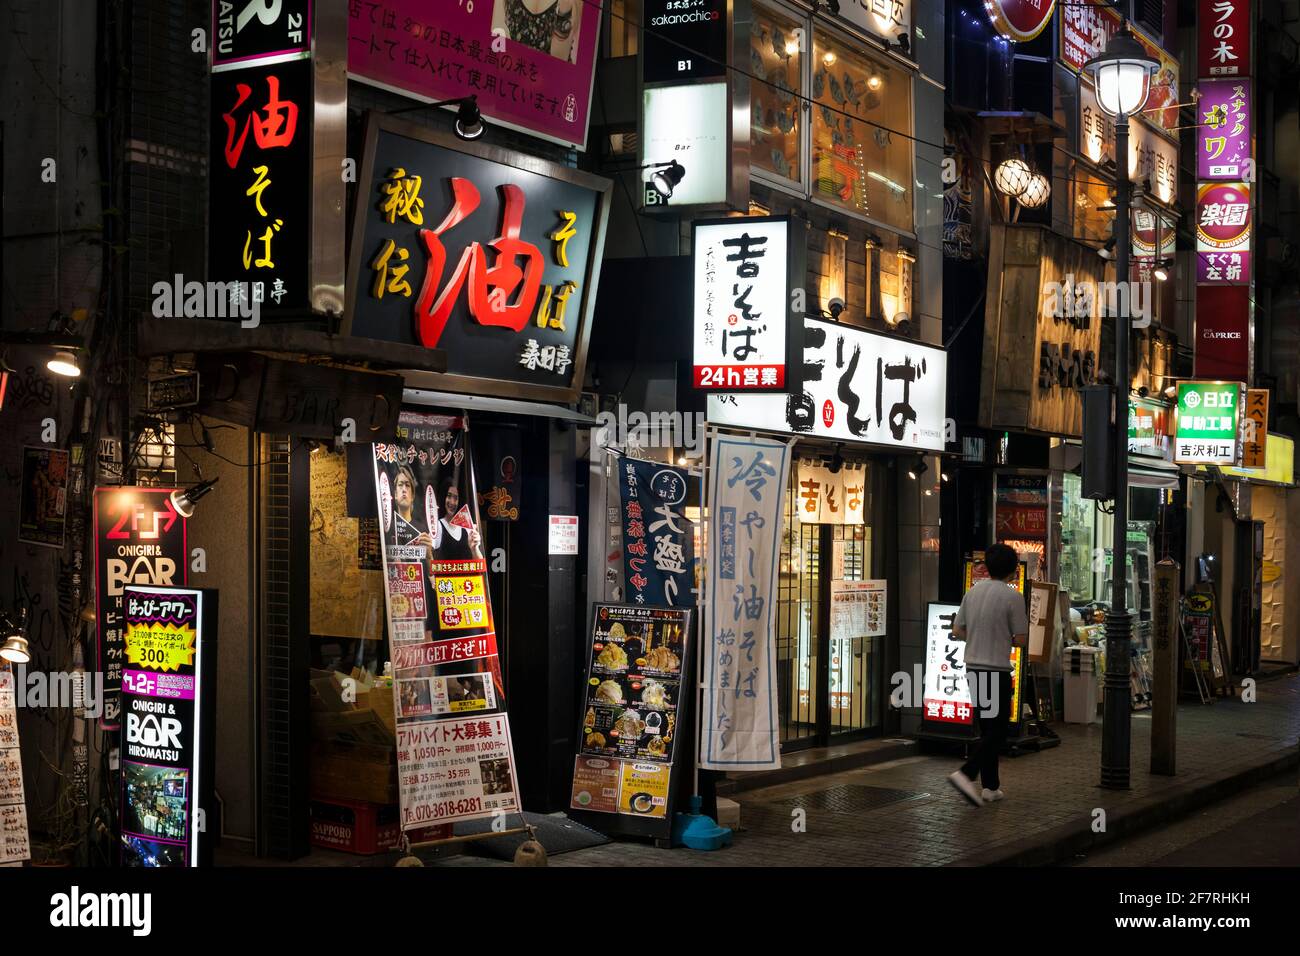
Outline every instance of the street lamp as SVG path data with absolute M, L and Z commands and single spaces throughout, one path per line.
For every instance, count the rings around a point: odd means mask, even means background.
M 1129 789 L 1130 774 L 1130 715 L 1131 619 L 1127 607 L 1127 496 L 1128 492 L 1127 443 L 1129 376 L 1128 360 L 1130 315 L 1127 298 L 1120 298 L 1124 305 L 1116 318 L 1114 342 L 1115 360 L 1113 458 L 1115 467 L 1112 552 L 1112 598 L 1106 621 L 1106 663 L 1101 770 L 1101 786 L 1111 789 Z M 1160 65 L 1148 56 L 1124 24 L 1107 45 L 1104 53 L 1085 62 L 1084 68 L 1092 75 L 1099 109 L 1115 118 L 1117 187 L 1114 254 L 1117 282 L 1127 282 L 1129 266 L 1131 187 L 1129 176 L 1128 117 L 1142 110 L 1147 100 L 1150 78 Z

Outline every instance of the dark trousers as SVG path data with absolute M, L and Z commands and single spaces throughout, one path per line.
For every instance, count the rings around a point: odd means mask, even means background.
M 961 771 L 971 780 L 980 779 L 984 788 L 995 791 L 1000 788 L 998 760 L 1001 749 L 1007 736 L 1012 704 L 1012 674 L 1008 671 L 980 671 L 968 669 L 972 698 L 981 733 L 980 741 Z

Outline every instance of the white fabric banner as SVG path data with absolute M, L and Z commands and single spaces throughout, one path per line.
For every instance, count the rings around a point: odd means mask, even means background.
M 760 770 L 780 768 L 779 731 L 776 694 L 775 607 L 777 573 L 790 462 L 790 445 L 767 438 L 718 436 L 713 440 L 709 465 L 709 521 L 708 602 L 703 635 L 703 699 L 699 766 L 717 770 Z

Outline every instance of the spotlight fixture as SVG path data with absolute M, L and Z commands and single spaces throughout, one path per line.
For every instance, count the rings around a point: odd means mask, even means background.
M 1013 158 L 1004 161 L 995 170 L 994 181 L 998 190 L 1007 196 L 1018 197 L 1026 190 L 1033 175 L 1032 171 L 1024 160 L 1017 158 Z
M 900 51 L 905 55 L 910 55 L 910 35 L 905 32 L 900 32 L 897 36 L 897 44 Z
M 7 614 L 0 612 L 0 624 L 4 625 L 0 633 L 0 658 L 10 663 L 19 664 L 30 663 L 31 657 L 28 643 L 25 633 L 27 618 L 27 610 L 24 606 L 20 613 L 19 621 L 15 623 Z
M 843 299 L 836 297 L 829 300 L 828 305 L 828 312 L 832 321 L 838 322 L 842 313 L 845 311 L 845 303 Z
M 170 498 L 171 504 L 182 517 L 187 518 L 193 516 L 195 503 L 210 491 L 219 479 L 213 478 L 201 482 L 184 491 L 172 491 Z
M 676 187 L 685 176 L 685 168 L 675 159 L 669 162 L 648 164 L 639 168 L 657 170 L 651 177 L 651 184 L 657 193 L 665 200 L 671 198 Z
M 797 55 L 800 51 L 799 42 L 797 38 L 792 38 L 785 43 L 784 50 L 787 56 L 792 56 Z
M 1169 385 L 1164 390 L 1164 394 L 1167 398 L 1174 399 L 1177 395 L 1177 385 Z
M 1098 255 L 1105 260 L 1109 261 L 1115 259 L 1115 246 L 1116 240 L 1112 234 L 1098 251 Z
M 941 481 L 946 483 L 951 480 L 951 473 L 947 471 L 941 469 L 940 474 Z
M 871 74 L 867 80 L 868 89 L 875 91 L 879 91 L 883 85 L 883 78 L 878 74 Z
M 81 373 L 75 354 L 67 350 L 59 350 L 46 364 L 47 369 L 59 375 L 69 377 L 78 377 Z
M 831 473 L 836 473 L 840 472 L 844 465 L 844 459 L 842 455 L 842 446 L 837 445 L 834 453 L 827 467 Z
M 390 116 L 419 110 L 449 106 L 458 106 L 454 129 L 458 138 L 469 141 L 481 138 L 486 128 L 475 95 L 427 103 L 423 103 L 388 112 Z
M 913 464 L 909 465 L 907 472 L 909 479 L 916 480 L 929 469 L 923 457 L 918 457 Z
M 1153 272 L 1154 277 L 1159 281 L 1163 282 L 1168 280 L 1169 276 L 1169 270 L 1172 265 L 1172 260 L 1165 259 L 1160 261 L 1156 266 Z

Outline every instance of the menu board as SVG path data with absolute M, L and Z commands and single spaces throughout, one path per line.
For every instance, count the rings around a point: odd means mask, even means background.
M 15 865 L 30 858 L 30 851 L 23 778 L 18 735 L 14 676 L 10 665 L 0 660 L 0 865 Z
M 686 666 L 691 618 L 689 609 L 597 604 L 594 611 L 587 670 L 586 690 L 571 797 L 571 808 L 669 820 L 672 770 L 680 724 L 684 718 L 683 673 Z
M 887 581 L 882 579 L 860 581 L 831 580 L 831 605 L 830 624 L 832 640 L 882 636 L 886 633 Z
M 952 627 L 959 605 L 931 602 L 927 609 L 926 646 L 923 703 L 923 720 L 950 724 L 970 725 L 974 722 L 964 659 L 965 642 L 952 635 Z

